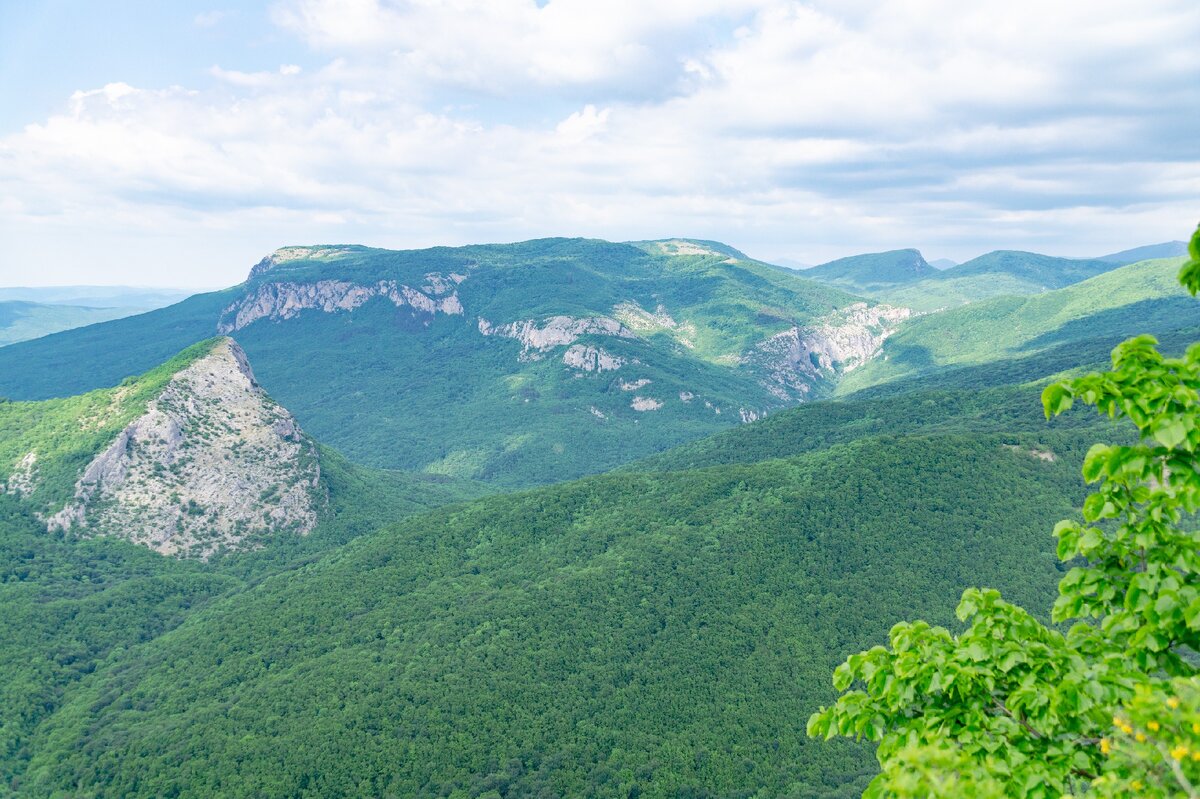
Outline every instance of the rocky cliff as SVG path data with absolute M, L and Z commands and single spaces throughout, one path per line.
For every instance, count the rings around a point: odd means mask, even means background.
M 176 374 L 148 405 L 144 414 L 126 426 L 111 444 L 86 466 L 67 505 L 48 520 L 48 528 L 78 535 L 110 535 L 123 537 L 164 554 L 206 558 L 218 551 L 254 548 L 268 535 L 280 533 L 306 534 L 313 529 L 325 501 L 315 446 L 303 434 L 289 412 L 273 402 L 259 386 L 241 348 L 230 339 L 222 339 L 207 353 Z
M 388 279 L 365 285 L 342 280 L 322 280 L 311 283 L 279 282 L 262 284 L 235 303 L 225 308 L 218 323 L 218 332 L 224 334 L 239 330 L 260 319 L 283 320 L 294 318 L 303 310 L 317 310 L 327 313 L 352 310 L 377 297 L 385 298 L 398 308 L 410 308 L 416 313 L 429 315 L 440 314 L 463 315 L 463 307 L 454 289 L 455 282 L 440 275 L 426 275 L 426 283 L 421 290 Z
M 814 381 L 854 370 L 877 355 L 885 339 L 895 331 L 899 323 L 912 315 L 911 309 L 881 305 L 869 306 L 865 303 L 856 303 L 829 316 L 814 325 L 793 327 L 775 335 L 759 344 L 743 359 L 746 364 L 761 369 L 765 374 L 764 386 L 781 399 L 804 398 L 811 390 Z
M 500 325 L 494 325 L 481 317 L 478 321 L 478 331 L 485 336 L 497 336 L 515 339 L 522 344 L 521 360 L 539 360 L 546 351 L 556 347 L 571 345 L 580 337 L 586 335 L 611 336 L 621 338 L 635 338 L 634 334 L 614 319 L 606 317 L 574 318 L 567 316 L 554 316 L 541 321 L 527 320 Z

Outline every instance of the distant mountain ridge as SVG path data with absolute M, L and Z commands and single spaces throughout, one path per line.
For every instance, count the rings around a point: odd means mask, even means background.
M 850 256 L 807 269 L 802 274 L 807 277 L 856 291 L 870 292 L 914 282 L 937 274 L 938 270 L 927 262 L 917 249 L 903 249 L 898 250 Z
M 52 305 L 67 305 L 100 308 L 137 308 L 148 310 L 177 302 L 197 293 L 201 289 L 143 287 L 114 285 L 70 285 L 58 286 L 0 287 L 0 301 L 24 301 Z
M 1040 353 L 1061 347 L 1075 352 L 1074 366 L 1079 366 L 1081 342 L 1098 341 L 1098 359 L 1105 359 L 1109 348 L 1125 337 L 1142 333 L 1165 335 L 1175 331 L 1200 326 L 1200 306 L 1178 285 L 1177 276 L 1182 258 L 1149 260 L 1113 268 L 1088 279 L 1053 290 L 1021 296 L 999 296 L 914 318 L 884 344 L 882 355 L 842 381 L 837 390 L 842 394 L 886 383 L 903 377 L 928 379 L 951 368 L 974 364 L 981 365 L 979 381 L 986 381 L 989 369 L 998 381 L 1004 379 L 1001 367 L 1010 361 L 1035 357 Z
M 1030 252 L 1007 250 L 998 250 L 977 257 L 941 273 L 942 277 L 961 277 L 971 275 L 993 275 L 1004 274 L 1043 288 L 1058 288 L 1083 280 L 1114 268 L 1111 262 L 1098 259 L 1077 259 L 1049 256 Z
M 1187 242 L 1181 241 L 1171 241 L 1158 244 L 1141 246 L 1099 257 L 1097 260 L 1107 261 L 1123 265 L 1151 259 L 1168 258 L 1182 256 L 1187 254 Z
M 927 263 L 917 250 L 899 250 L 844 258 L 804 271 L 805 276 L 891 304 L 909 307 L 922 312 L 942 309 L 1003 295 L 1029 295 L 1070 285 L 1118 267 L 1149 258 L 1170 257 L 1183 254 L 1186 248 L 1182 241 L 1138 248 L 1100 258 L 1067 258 L 1013 250 L 996 250 L 958 264 L 942 258 L 936 265 Z
M 60 304 L 48 304 L 19 300 L 0 300 L 0 346 L 40 337 L 48 334 L 144 312 L 146 308 L 101 308 Z
M 111 385 L 199 339 L 216 334 L 233 335 L 247 352 L 263 385 L 314 435 L 366 464 L 524 485 L 598 471 L 831 391 L 840 374 L 861 367 L 908 314 L 753 259 L 728 246 L 684 238 L 624 244 L 582 239 L 548 239 L 512 244 L 392 251 L 349 244 L 281 248 L 255 265 L 245 283 L 137 317 L 0 349 L 0 394 L 33 399 Z

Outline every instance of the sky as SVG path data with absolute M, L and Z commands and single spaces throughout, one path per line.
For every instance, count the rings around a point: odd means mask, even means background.
M 398 249 L 574 235 L 618 240 L 685 237 L 721 240 L 761 259 L 791 265 L 819 263 L 854 253 L 918 246 L 927 257 L 963 260 L 1000 247 L 1084 257 L 1188 236 L 1200 216 L 1200 4 L 1193 0 L 884 0 L 276 0 L 269 2 L 99 0 L 0 0 L 0 285 L 112 284 L 211 287 L 240 283 L 252 264 L 281 245 L 351 242 Z

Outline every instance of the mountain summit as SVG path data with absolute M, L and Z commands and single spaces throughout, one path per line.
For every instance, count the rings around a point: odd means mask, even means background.
M 937 274 L 939 270 L 927 262 L 917 249 L 897 250 L 851 256 L 835 260 L 803 271 L 803 276 L 858 292 L 872 292 L 917 281 Z
M 164 381 L 159 374 L 72 401 L 37 403 L 48 408 L 4 408 L 4 414 L 27 414 L 39 421 L 7 479 L 6 492 L 26 497 L 44 518 L 48 529 L 80 536 L 119 536 L 166 554 L 207 557 L 220 550 L 246 549 L 277 533 L 306 534 L 314 528 L 325 498 L 314 444 L 305 437 L 289 412 L 272 401 L 260 387 L 240 346 L 224 337 L 197 347 Z M 64 503 L 61 499 L 70 461 L 84 461 Z M 99 450 L 85 461 L 89 445 Z M 63 452 L 63 439 L 75 439 Z
M 234 336 L 249 355 L 265 388 L 292 411 L 310 433 L 362 463 L 516 486 L 550 482 L 603 470 L 806 400 L 827 395 L 843 374 L 863 366 L 909 312 L 877 303 L 756 260 L 720 243 L 682 239 L 629 243 L 581 239 L 546 239 L 510 244 L 394 251 L 351 245 L 292 246 L 279 249 L 254 266 L 244 284 L 149 314 L 0 349 L 0 393 L 30 399 L 91 389 L 147 368 L 192 341 L 215 334 Z M 65 374 L 54 365 L 67 362 L 90 365 Z

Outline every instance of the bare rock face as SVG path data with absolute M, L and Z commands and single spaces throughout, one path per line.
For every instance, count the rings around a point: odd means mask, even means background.
M 107 448 L 93 459 L 76 483 L 74 495 L 64 508 L 48 520 L 48 528 L 83 535 L 116 535 L 169 555 L 207 558 L 217 551 L 255 548 L 266 535 L 287 532 L 303 535 L 314 529 L 324 501 L 316 450 L 287 411 L 270 400 L 257 383 L 241 348 L 229 338 L 176 375 L 141 417 L 129 424 Z
M 252 279 L 266 273 L 282 262 L 297 260 L 320 260 L 340 255 L 348 251 L 344 248 L 339 247 L 305 246 L 282 247 L 264 258 L 252 268 L 249 277 Z
M 659 304 L 653 312 L 647 311 L 634 302 L 626 301 L 613 307 L 614 317 L 622 324 L 638 334 L 667 333 L 688 349 L 694 349 L 697 330 L 693 323 L 676 321 L 663 305 Z
M 663 406 L 663 403 L 655 398 L 636 396 L 631 400 L 631 407 L 633 410 L 643 412 L 660 410 Z
M 521 342 L 523 348 L 519 359 L 525 361 L 540 360 L 546 351 L 555 347 L 571 345 L 582 335 L 600 335 L 624 338 L 635 338 L 634 334 L 614 319 L 603 317 L 575 318 L 567 316 L 553 316 L 539 323 L 533 319 L 500 325 L 493 325 L 483 318 L 478 319 L 478 329 L 482 335 L 511 338 Z
M 619 369 L 626 363 L 625 359 L 611 354 L 599 347 L 576 344 L 568 348 L 563 355 L 563 362 L 569 367 L 588 372 L 596 372 L 613 371 Z
M 0 483 L 0 492 L 18 496 L 31 494 L 36 488 L 39 482 L 39 477 L 37 469 L 37 452 L 31 451 L 24 456 L 18 463 L 6 483 Z
M 319 310 L 325 313 L 351 311 L 376 297 L 387 298 L 397 307 L 408 307 L 431 316 L 438 313 L 461 315 L 465 312 L 455 289 L 456 280 L 431 273 L 425 276 L 426 282 L 421 291 L 389 279 L 366 285 L 341 280 L 322 280 L 311 283 L 281 282 L 263 284 L 223 311 L 218 326 L 218 332 L 224 334 L 239 330 L 260 319 L 284 320 L 293 318 L 304 310 Z
M 762 368 L 768 374 L 764 385 L 774 394 L 784 400 L 805 396 L 810 390 L 814 379 L 837 372 L 848 372 L 864 364 L 878 354 L 884 340 L 895 331 L 898 324 L 912 314 L 911 309 L 883 305 L 869 306 L 865 303 L 856 303 L 831 315 L 815 325 L 791 328 L 762 342 L 745 358 L 745 362 Z

